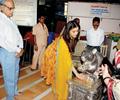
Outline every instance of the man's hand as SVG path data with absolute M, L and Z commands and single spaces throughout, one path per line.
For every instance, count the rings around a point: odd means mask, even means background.
M 18 57 L 18 58 L 22 56 L 24 51 L 22 48 L 21 50 L 18 54 L 18 52 L 16 53 L 16 57 Z

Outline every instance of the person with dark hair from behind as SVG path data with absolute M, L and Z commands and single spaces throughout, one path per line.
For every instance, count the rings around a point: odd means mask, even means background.
M 104 82 L 107 87 L 107 91 L 108 99 L 106 100 L 120 100 L 120 79 L 115 78 L 111 76 L 108 70 L 108 66 L 109 67 L 106 63 L 104 66 L 103 64 L 99 70 L 100 75 L 102 75 L 103 79 Z M 120 63 L 116 66 L 120 68 Z
M 18 82 L 19 70 L 19 66 L 20 56 L 22 56 L 23 52 L 23 40 L 21 35 L 16 24 L 11 18 L 13 16 L 13 12 L 15 7 L 13 0 L 7 0 L 1 5 L 0 20 L 0 29 L 1 27 L 0 32 L 0 63 L 2 66 L 3 75 L 4 83 L 6 85 L 4 85 L 6 92 L 6 100 L 14 100 L 16 95 L 20 94 L 18 92 L 17 84 Z
M 74 21 L 70 21 L 65 25 L 64 29 L 63 34 L 62 34 L 57 38 L 49 45 L 45 51 L 42 61 L 41 65 L 41 74 L 46 80 L 46 84 L 49 85 L 53 84 L 52 85 L 53 92 L 54 92 L 57 99 L 58 100 L 67 100 L 68 92 L 68 83 L 67 85 L 68 80 L 72 79 L 72 71 L 76 76 L 77 78 L 81 78 L 82 76 L 78 73 L 74 67 L 72 62 L 71 53 L 74 51 L 76 43 L 77 43 L 79 34 L 80 32 L 80 26 Z
M 80 19 L 78 18 L 74 18 L 73 21 L 74 21 L 78 24 L 80 25 Z
M 94 17 L 92 23 L 92 28 L 88 30 L 87 31 L 86 35 L 87 43 L 87 49 L 93 50 L 92 49 L 96 48 L 98 52 L 99 51 L 100 53 L 100 47 L 102 44 L 104 40 L 104 30 L 99 28 L 100 24 L 100 18 L 98 17 Z
M 117 73 L 111 74 L 108 69 L 108 66 L 110 70 L 110 66 L 107 64 L 102 65 L 99 69 L 99 74 L 102 75 L 104 83 L 106 84 L 107 88 L 108 100 L 113 100 L 113 96 L 115 100 L 120 100 L 120 43 L 119 40 L 116 46 L 117 50 L 115 53 L 114 59 L 115 61 L 115 65 L 113 66 L 116 72 L 117 71 L 119 72 Z M 112 71 L 113 73 L 113 70 Z

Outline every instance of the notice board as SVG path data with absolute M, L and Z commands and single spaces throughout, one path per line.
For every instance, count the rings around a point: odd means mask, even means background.
M 91 27 L 92 23 L 92 21 L 93 17 L 98 16 L 96 17 L 100 17 L 101 21 L 101 23 L 100 27 L 102 27 L 105 31 L 106 32 L 111 32 L 120 33 L 120 5 L 118 4 L 101 3 L 94 3 L 78 2 L 68 2 L 68 11 L 67 15 L 68 21 L 77 17 L 80 18 L 80 23 L 82 30 L 86 30 Z
M 26 26 L 32 26 L 36 24 L 37 22 L 37 0 L 15 0 L 15 8 L 14 12 L 13 19 L 16 21 L 17 25 Z

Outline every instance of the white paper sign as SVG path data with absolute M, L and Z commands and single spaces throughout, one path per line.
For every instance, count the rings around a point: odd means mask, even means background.
M 32 26 L 36 24 L 37 22 L 37 0 L 15 0 L 15 8 L 14 12 L 13 19 L 16 21 L 17 25 L 26 26 Z

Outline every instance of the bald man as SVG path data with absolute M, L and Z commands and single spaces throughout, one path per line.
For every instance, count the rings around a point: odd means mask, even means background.
M 19 65 L 20 57 L 23 53 L 23 40 L 21 35 L 16 24 L 15 23 L 11 18 L 13 16 L 13 12 L 15 7 L 14 2 L 11 0 L 7 0 L 1 5 L 0 20 L 0 29 L 1 27 L 0 32 L 0 63 L 2 66 L 3 75 L 4 79 L 5 88 L 7 95 L 6 100 L 14 100 L 14 98 L 17 94 L 18 95 L 17 85 L 19 72 Z

